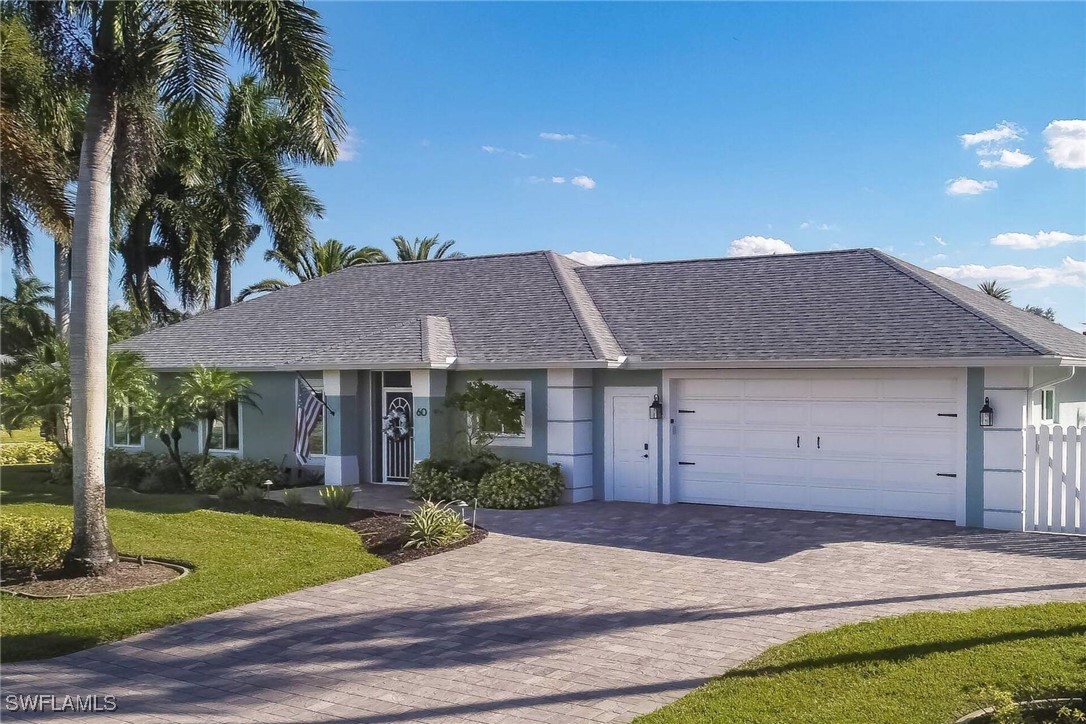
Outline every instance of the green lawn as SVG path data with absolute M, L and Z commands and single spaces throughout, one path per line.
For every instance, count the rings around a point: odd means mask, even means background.
M 960 613 L 923 613 L 874 621 L 807 635 L 773 649 L 665 707 L 636 721 L 640 724 L 711 722 L 869 724 L 876 722 L 947 724 L 962 714 L 992 703 L 981 690 L 990 686 L 1010 692 L 1019 698 L 1086 691 L 1086 603 L 1055 604 L 991 609 Z
M 109 489 L 107 499 L 111 529 L 118 551 L 179 561 L 194 567 L 193 572 L 179 581 L 141 590 L 71 600 L 42 601 L 0 596 L 0 653 L 3 661 L 44 658 L 66 653 L 235 606 L 384 567 L 387 563 L 363 550 L 358 535 L 346 527 L 204 510 L 200 495 L 143 495 L 123 489 Z M 70 489 L 44 483 L 45 474 L 1 469 L 0 474 L 0 503 L 6 511 L 70 519 Z
M 29 442 L 45 442 L 45 439 L 41 437 L 38 426 L 18 430 L 6 431 L 0 431 L 0 445 Z

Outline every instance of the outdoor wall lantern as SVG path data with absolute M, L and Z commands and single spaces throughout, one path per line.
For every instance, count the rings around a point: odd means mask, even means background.
M 994 417 L 994 412 L 990 404 L 989 398 L 985 396 L 984 404 L 979 413 L 981 427 L 990 427 L 993 425 Z
M 659 399 L 659 395 L 654 395 L 649 407 L 649 418 L 655 420 L 661 419 L 662 415 L 662 404 Z

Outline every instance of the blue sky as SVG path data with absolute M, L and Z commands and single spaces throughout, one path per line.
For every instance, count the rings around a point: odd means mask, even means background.
M 439 233 L 467 255 L 546 248 L 649 260 L 727 255 L 745 250 L 811 250 L 872 246 L 971 284 L 995 276 L 1014 290 L 1014 303 L 1053 306 L 1061 322 L 1078 330 L 1086 319 L 1086 81 L 1086 4 L 1038 4 L 815 4 L 371 4 L 318 2 L 335 48 L 335 72 L 353 134 L 344 158 L 333 167 L 304 171 L 328 211 L 314 226 L 318 237 L 388 247 L 390 237 Z M 236 287 L 279 272 L 261 259 L 268 242 L 263 237 L 234 275 Z M 51 278 L 50 256 L 44 242 L 35 257 L 36 272 Z

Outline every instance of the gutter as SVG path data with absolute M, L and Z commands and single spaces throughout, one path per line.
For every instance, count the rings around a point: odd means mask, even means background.
M 1036 384 L 1029 386 L 1026 390 L 1027 425 L 1032 423 L 1033 396 L 1036 391 L 1043 389 L 1053 388 L 1070 380 L 1075 377 L 1077 367 L 1070 367 L 1070 373 L 1065 377 L 1043 383 Z

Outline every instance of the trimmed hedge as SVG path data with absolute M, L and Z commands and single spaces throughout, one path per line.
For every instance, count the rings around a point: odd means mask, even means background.
M 454 502 L 460 500 L 477 501 L 480 507 L 514 509 L 536 508 L 556 505 L 560 500 L 564 485 L 558 466 L 539 463 L 502 461 L 490 453 L 468 460 L 425 459 L 412 468 L 411 485 L 414 495 L 425 500 Z
M 193 482 L 198 492 L 217 493 L 226 487 L 233 488 L 239 493 L 247 487 L 261 487 L 268 479 L 277 484 L 282 481 L 282 474 L 278 467 L 269 460 L 253 460 L 229 456 L 213 458 L 193 472 Z
M 23 442 L 0 445 L 0 465 L 45 464 L 51 464 L 57 456 L 58 450 L 54 443 L 44 442 Z
M 552 506 L 560 502 L 564 484 L 558 464 L 550 465 L 531 462 L 507 462 L 482 478 L 478 486 L 478 497 L 479 505 L 486 508 L 513 509 L 525 509 Z
M 73 530 L 72 524 L 68 521 L 15 515 L 6 513 L 0 513 L 0 564 L 7 568 L 30 571 L 33 575 L 41 571 L 59 567 L 71 543 Z

